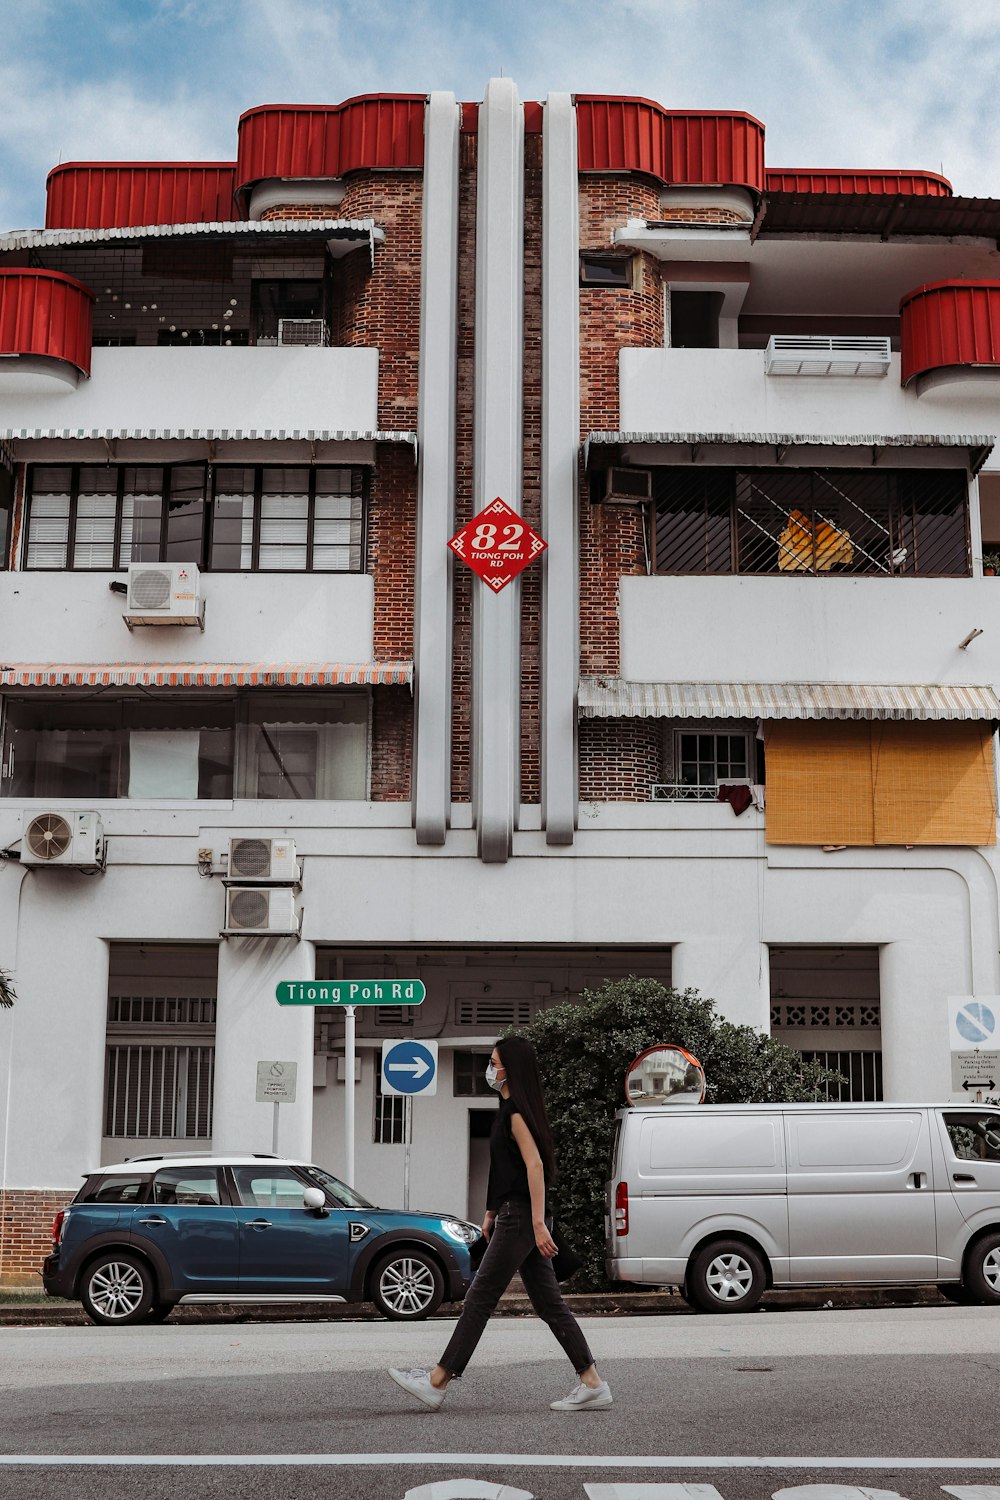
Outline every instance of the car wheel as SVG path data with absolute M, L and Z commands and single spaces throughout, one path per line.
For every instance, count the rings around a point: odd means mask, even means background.
M 704 1247 L 690 1262 L 686 1284 L 686 1294 L 691 1303 L 702 1311 L 721 1312 L 746 1312 L 757 1306 L 766 1287 L 767 1274 L 765 1264 L 760 1254 L 746 1243 L 736 1240 L 718 1240 Z
M 154 1291 L 153 1278 L 146 1264 L 136 1256 L 111 1250 L 92 1261 L 85 1271 L 81 1286 L 81 1300 L 86 1313 L 94 1323 L 105 1326 L 121 1326 L 146 1321 L 153 1307 Z
M 372 1271 L 370 1282 L 371 1299 L 384 1316 L 393 1320 L 420 1320 L 428 1317 L 440 1306 L 444 1296 L 444 1279 L 438 1263 L 427 1253 L 407 1248 L 387 1254 L 379 1259 Z
M 973 1298 L 992 1303 L 1000 1303 L 1000 1234 L 995 1233 L 986 1236 L 977 1242 L 967 1255 L 963 1280 L 963 1286 Z

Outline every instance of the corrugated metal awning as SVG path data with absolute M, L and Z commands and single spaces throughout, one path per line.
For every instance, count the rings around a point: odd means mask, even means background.
M 944 449 L 963 448 L 968 450 L 970 467 L 978 473 L 997 440 L 994 434 L 803 434 L 744 432 L 595 431 L 588 434 L 584 444 L 584 464 L 590 465 L 592 448 L 618 449 L 631 445 L 689 448 L 695 453 L 705 447 L 761 446 L 774 449 L 780 459 L 788 449 L 804 447 L 832 447 L 871 450 L 874 456 L 882 449 Z
M 696 719 L 707 718 L 920 720 L 1000 721 L 1000 699 L 990 687 L 965 685 L 758 683 L 639 683 L 607 678 L 582 678 L 579 690 L 580 718 L 645 718 Z
M 275 237 L 327 239 L 340 242 L 367 241 L 373 245 L 384 241 L 384 231 L 374 220 L 314 219 L 304 220 L 276 219 L 96 228 L 22 229 L 0 235 L 0 253 L 6 252 L 114 243 L 133 243 L 166 238 L 189 239 L 237 240 L 244 237 Z
M 1000 235 L 1000 200 L 953 196 L 947 197 L 890 193 L 821 193 L 788 191 L 767 193 L 759 232 L 760 236 L 795 233 L 858 234 L 878 235 L 883 240 L 903 236 L 983 237 L 996 241 Z
M 406 443 L 416 450 L 417 436 L 416 431 L 252 428 L 242 429 L 210 428 L 141 428 L 104 427 L 100 428 L 16 428 L 0 429 L 0 441 L 33 440 L 163 440 L 248 441 L 354 442 Z
M 100 688 L 104 687 L 177 688 L 251 688 L 412 685 L 413 665 L 411 659 L 363 663 L 230 663 L 208 662 L 20 663 L 0 663 L 0 688 Z

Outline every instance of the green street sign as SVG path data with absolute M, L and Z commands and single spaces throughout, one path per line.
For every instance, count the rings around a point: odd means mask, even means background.
M 275 996 L 280 1005 L 416 1005 L 422 1003 L 426 994 L 425 984 L 418 980 L 342 980 L 338 981 L 296 981 L 278 983 Z

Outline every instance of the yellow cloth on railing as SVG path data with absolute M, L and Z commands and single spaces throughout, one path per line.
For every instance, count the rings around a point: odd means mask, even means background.
M 792 572 L 801 571 L 827 571 L 836 565 L 849 565 L 853 560 L 854 548 L 848 531 L 842 531 L 821 520 L 814 521 L 806 514 L 796 509 L 789 513 L 787 526 L 779 535 L 779 570 Z

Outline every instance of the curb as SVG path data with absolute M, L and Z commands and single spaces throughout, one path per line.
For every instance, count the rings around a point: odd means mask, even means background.
M 169 1319 L 173 1324 L 201 1323 L 385 1321 L 370 1304 L 234 1304 L 220 1303 L 179 1306 Z M 767 1293 L 756 1312 L 940 1306 L 948 1303 L 934 1284 L 890 1289 L 829 1287 Z M 619 1317 L 661 1315 L 699 1316 L 676 1292 L 624 1294 L 602 1293 L 568 1293 L 564 1299 L 575 1315 Z M 0 1303 L 0 1327 L 59 1326 L 90 1325 L 79 1303 L 47 1298 L 21 1303 Z M 527 1296 L 508 1294 L 502 1298 L 496 1313 L 502 1317 L 535 1316 Z M 458 1304 L 446 1304 L 434 1317 L 448 1320 L 457 1316 Z

